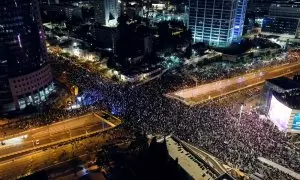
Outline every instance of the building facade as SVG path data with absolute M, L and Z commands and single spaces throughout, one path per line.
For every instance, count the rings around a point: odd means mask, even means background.
M 261 99 L 261 103 L 260 108 L 263 113 L 265 113 L 268 118 L 277 126 L 279 130 L 284 131 L 290 133 L 300 133 L 300 81 L 294 78 L 293 80 L 286 77 L 279 77 L 277 78 L 267 80 L 263 88 L 263 91 Z
M 98 47 L 100 47 L 104 49 L 110 49 L 114 54 L 116 50 L 116 46 L 117 40 L 119 36 L 119 32 L 118 32 L 116 27 L 110 27 L 95 25 L 94 28 L 93 36 L 96 41 Z
M 53 86 L 52 81 L 52 76 L 50 67 L 47 63 L 47 55 L 45 43 L 45 37 L 42 25 L 40 14 L 39 4 L 37 0 L 1 0 L 0 3 L 0 66 L 0 111 L 6 111 L 25 108 L 28 104 L 37 104 L 42 101 L 42 97 L 37 97 L 40 99 L 29 101 L 26 105 L 22 104 L 22 99 L 26 98 L 32 95 L 38 94 L 42 91 L 44 95 L 46 90 L 49 86 Z
M 270 8 L 269 9 L 269 16 L 278 16 L 289 17 L 300 18 L 300 5 L 296 3 L 278 3 L 274 4 L 271 4 Z
M 278 17 L 266 16 L 263 21 L 262 32 L 264 33 L 268 33 L 282 35 L 290 36 L 291 38 L 300 36 L 298 35 L 297 35 L 299 23 L 299 19 L 295 18 Z
M 59 16 L 63 16 L 68 21 L 79 19 L 83 19 L 82 10 L 82 8 L 80 7 L 67 4 L 54 4 L 48 5 L 42 5 L 41 7 L 43 11 L 47 13 L 48 16 L 50 16 L 50 19 L 56 21 Z
M 278 3 L 276 4 L 272 4 L 270 7 L 269 11 L 269 15 L 265 16 L 263 20 L 262 29 L 262 33 L 267 34 L 273 34 L 281 36 L 284 36 L 288 38 L 300 38 L 300 4 L 290 3 Z
M 40 0 L 40 4 L 49 4 L 47 5 L 59 4 L 60 3 L 59 0 Z
M 247 13 L 251 16 L 249 17 L 258 18 L 262 18 L 269 13 L 269 8 L 270 6 L 273 2 L 273 0 L 248 0 L 247 11 Z
M 245 16 L 245 12 L 247 1 L 245 0 L 217 0 L 213 1 L 209 0 L 189 0 L 189 28 L 192 32 L 192 37 L 194 42 L 203 42 L 208 44 L 212 46 L 223 47 L 229 46 L 232 43 L 234 36 L 235 31 L 236 33 L 235 39 L 238 39 L 238 36 L 243 33 L 241 27 L 244 21 Z M 238 11 L 238 16 L 236 15 Z
M 247 8 L 247 0 L 237 0 L 237 5 L 235 21 L 234 27 L 233 40 L 233 41 L 238 42 L 241 40 L 243 33 L 245 17 Z
M 117 21 L 120 14 L 120 2 L 117 0 L 95 0 L 94 4 L 95 10 L 95 21 L 100 24 L 106 26 L 115 26 L 117 25 Z

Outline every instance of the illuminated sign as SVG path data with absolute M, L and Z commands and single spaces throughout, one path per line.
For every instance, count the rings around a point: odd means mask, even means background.
M 73 95 L 77 96 L 78 94 L 78 86 L 73 85 L 71 88 L 71 91 Z
M 299 113 L 295 115 L 293 120 L 292 129 L 295 130 L 300 130 L 300 114 Z
M 268 115 L 271 121 L 277 126 L 279 130 L 284 131 L 287 129 L 287 125 L 292 111 L 293 110 L 280 102 L 272 95 L 272 97 L 269 111 Z

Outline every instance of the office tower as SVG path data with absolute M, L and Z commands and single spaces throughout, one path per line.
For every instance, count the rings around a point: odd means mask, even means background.
M 193 32 L 192 37 L 194 42 L 203 42 L 213 46 L 221 47 L 225 47 L 231 44 L 233 39 L 234 30 L 237 8 L 237 0 L 189 0 L 189 28 Z M 244 7 L 242 7 L 242 11 L 244 14 Z M 243 1 L 241 5 L 246 5 Z M 239 16 L 243 17 L 244 15 Z
M 269 15 L 265 16 L 263 20 L 262 29 L 262 33 L 265 34 L 270 34 L 279 35 L 279 36 L 292 39 L 296 38 L 300 38 L 300 4 L 296 3 L 275 3 L 270 6 L 269 13 Z
M 51 5 L 58 4 L 61 2 L 58 0 L 40 0 L 40 4 L 44 4 Z
M 275 3 L 277 4 L 272 4 L 269 9 L 269 16 L 274 16 L 289 17 L 300 18 L 300 4 L 294 3 Z
M 266 15 L 268 14 L 270 5 L 272 4 L 274 0 L 248 0 L 247 13 L 248 15 L 249 13 L 250 17 L 258 18 L 262 18 Z
M 40 15 L 39 5 L 37 0 L 0 0 L 0 6 L 1 10 L 0 17 L 0 93 L 0 107 L 1 111 L 5 111 L 24 108 L 30 104 L 38 104 L 46 98 L 49 93 L 53 90 L 52 78 L 50 66 L 46 64 L 47 60 L 47 55 L 45 43 L 45 38 Z
M 45 4 L 41 6 L 42 11 L 47 15 L 47 19 L 48 19 L 51 21 L 57 21 L 57 19 L 62 19 L 59 17 L 65 17 L 67 21 L 75 20 L 78 19 L 82 19 L 82 8 L 80 7 L 69 4 L 55 4 L 47 5 L 49 4 Z
M 120 13 L 120 3 L 117 1 L 119 0 L 95 0 L 95 21 L 100 24 L 106 26 L 115 26 L 117 25 L 117 21 Z
M 59 4 L 59 0 L 52 0 L 52 5 L 53 4 Z M 51 2 L 51 0 L 48 0 L 48 4 L 50 4 Z
M 233 41 L 238 42 L 241 40 L 243 32 L 245 18 L 247 7 L 247 0 L 237 0 L 237 7 L 235 21 L 233 37 Z

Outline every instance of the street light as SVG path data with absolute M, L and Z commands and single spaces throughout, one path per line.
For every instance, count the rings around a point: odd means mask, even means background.
M 238 122 L 238 126 L 240 123 L 241 117 L 244 106 L 243 102 L 240 107 L 239 117 Z
M 197 87 L 198 85 L 198 81 L 196 77 L 189 75 L 191 79 L 195 82 L 195 86 Z

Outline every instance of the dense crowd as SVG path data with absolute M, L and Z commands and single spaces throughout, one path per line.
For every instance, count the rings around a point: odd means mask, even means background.
M 220 107 L 220 103 L 214 104 L 210 104 L 200 108 L 198 107 L 188 108 L 184 105 L 178 102 L 168 102 L 171 100 L 156 100 L 153 107 L 144 105 L 142 114 L 132 112 L 133 116 L 128 119 L 142 119 L 139 121 L 132 121 L 129 126 L 137 128 L 148 133 L 155 133 L 164 134 L 173 133 L 181 139 L 196 145 L 212 153 L 227 163 L 240 168 L 247 172 L 254 172 L 259 171 L 257 157 L 264 157 L 299 172 L 299 167 L 300 157 L 299 150 L 294 149 L 289 145 L 288 140 L 283 133 L 278 131 L 270 122 L 259 118 L 259 114 L 254 110 L 243 114 L 240 122 L 238 122 L 239 112 L 238 108 L 233 102 L 238 104 L 237 99 L 229 99 Z M 141 105 L 147 99 L 141 99 Z M 273 174 L 273 178 L 274 180 L 277 174 Z M 266 170 L 260 173 L 268 173 Z M 289 179 L 288 177 L 283 179 Z
M 179 102 L 165 98 L 163 95 L 174 82 L 172 77 L 164 78 L 136 87 L 106 82 L 98 75 L 94 74 L 76 66 L 71 63 L 57 63 L 54 68 L 57 71 L 67 71 L 71 81 L 79 87 L 80 91 L 86 93 L 91 92 L 89 97 L 94 103 L 78 110 L 74 110 L 68 111 L 58 110 L 46 114 L 41 113 L 33 116 L 43 122 L 48 122 L 60 120 L 66 117 L 77 116 L 86 112 L 91 108 L 104 108 L 123 118 L 125 127 L 133 131 L 140 131 L 150 134 L 160 134 L 167 135 L 172 133 L 181 139 L 197 146 L 213 154 L 221 160 L 235 167 L 241 168 L 248 173 L 260 172 L 264 174 L 267 179 L 293 179 L 292 177 L 280 171 L 262 164 L 256 158 L 263 157 L 300 173 L 300 151 L 289 144 L 289 139 L 271 123 L 264 119 L 260 118 L 259 114 L 255 109 L 244 111 L 239 122 L 239 116 L 240 100 L 233 96 L 201 106 L 192 107 L 188 107 Z M 251 90 L 244 95 L 251 96 L 258 92 Z
M 170 87 L 174 90 L 183 87 L 195 86 L 195 79 L 197 79 L 197 85 L 207 83 L 214 81 L 233 77 L 247 73 L 250 73 L 258 69 L 270 67 L 277 65 L 299 61 L 299 54 L 293 53 L 298 55 L 291 56 L 284 52 L 285 53 L 281 53 L 276 57 L 263 60 L 258 60 L 247 62 L 239 63 L 213 62 L 207 65 L 205 65 L 199 68 L 192 66 L 188 66 L 184 68 L 180 68 L 178 71 L 181 73 L 175 73 L 171 75 L 173 78 L 177 78 L 180 82 L 177 81 L 176 86 Z
M 195 74 L 190 74 L 194 77 L 196 76 L 198 80 L 198 84 L 214 81 L 213 80 L 223 79 L 246 72 L 253 68 L 253 69 L 279 64 L 296 61 L 299 58 L 289 58 L 289 61 L 284 58 L 277 59 L 275 58 L 270 61 L 263 63 L 259 61 L 250 65 L 245 64 L 241 65 L 231 65 L 224 63 L 218 63 L 212 64 L 205 66 L 198 70 Z M 41 113 L 31 116 L 20 119 L 23 120 L 17 125 L 23 129 L 27 129 L 31 127 L 51 123 L 54 118 L 58 121 L 67 118 L 78 115 L 78 111 L 82 111 L 82 110 L 77 110 L 65 111 L 60 109 L 58 110 L 52 110 L 51 112 Z M 178 73 L 167 73 L 161 80 L 164 85 L 165 83 L 165 89 L 171 90 L 177 89 L 180 87 L 187 87 L 192 86 L 196 83 L 192 79 L 191 81 L 190 76 L 183 76 Z M 94 88 L 92 84 L 87 84 L 82 88 L 89 87 L 88 91 L 83 91 L 81 95 L 84 99 L 85 97 L 84 105 L 90 105 L 101 101 L 103 98 L 102 94 Z M 90 78 L 90 74 L 87 74 L 82 77 L 76 77 L 85 74 L 85 70 L 77 67 L 72 64 L 67 64 L 71 67 L 77 68 L 78 73 L 70 73 L 70 78 L 74 84 L 76 84 L 84 81 L 87 83 L 86 79 Z M 62 64 L 56 64 L 56 72 L 60 73 L 65 70 L 65 65 L 66 60 L 61 57 L 52 56 L 51 59 L 55 58 L 55 61 L 60 63 L 64 62 L 62 67 Z M 85 107 L 83 110 L 83 113 L 89 110 Z M 95 78 L 99 78 L 99 73 L 93 77 Z M 82 79 L 80 82 L 76 82 L 81 78 Z M 68 72 L 72 72 L 71 68 Z M 43 119 L 42 121 L 39 119 Z
M 69 77 L 84 91 L 97 91 L 101 96 L 99 104 L 105 104 L 107 109 L 116 114 L 122 116 L 125 120 L 125 124 L 130 130 L 158 134 L 168 134 L 173 133 L 181 139 L 187 141 L 200 147 L 215 155 L 226 163 L 240 168 L 247 172 L 259 172 L 264 174 L 269 179 L 280 177 L 282 179 L 292 179 L 291 177 L 279 171 L 269 167 L 261 166 L 257 158 L 262 157 L 269 159 L 277 163 L 294 170 L 300 173 L 300 158 L 299 150 L 290 145 L 288 138 L 268 121 L 259 117 L 259 113 L 255 110 L 248 111 L 242 114 L 241 122 L 238 122 L 240 102 L 232 96 L 219 102 L 211 103 L 201 107 L 188 107 L 179 102 L 164 98 L 162 94 L 168 89 L 159 80 L 139 87 L 125 86 L 103 82 L 101 78 L 97 75 L 89 74 L 83 69 L 71 67 L 73 73 Z M 245 95 L 252 96 L 257 92 L 250 91 Z
M 90 108 L 88 107 L 83 107 L 80 109 L 76 109 L 67 111 L 64 109 L 52 109 L 49 111 L 36 113 L 28 116 L 26 116 L 19 118 L 20 120 L 18 124 L 19 128 L 24 129 L 28 129 L 34 127 L 45 125 L 60 121 L 76 116 L 79 116 L 85 114 L 90 111 Z

